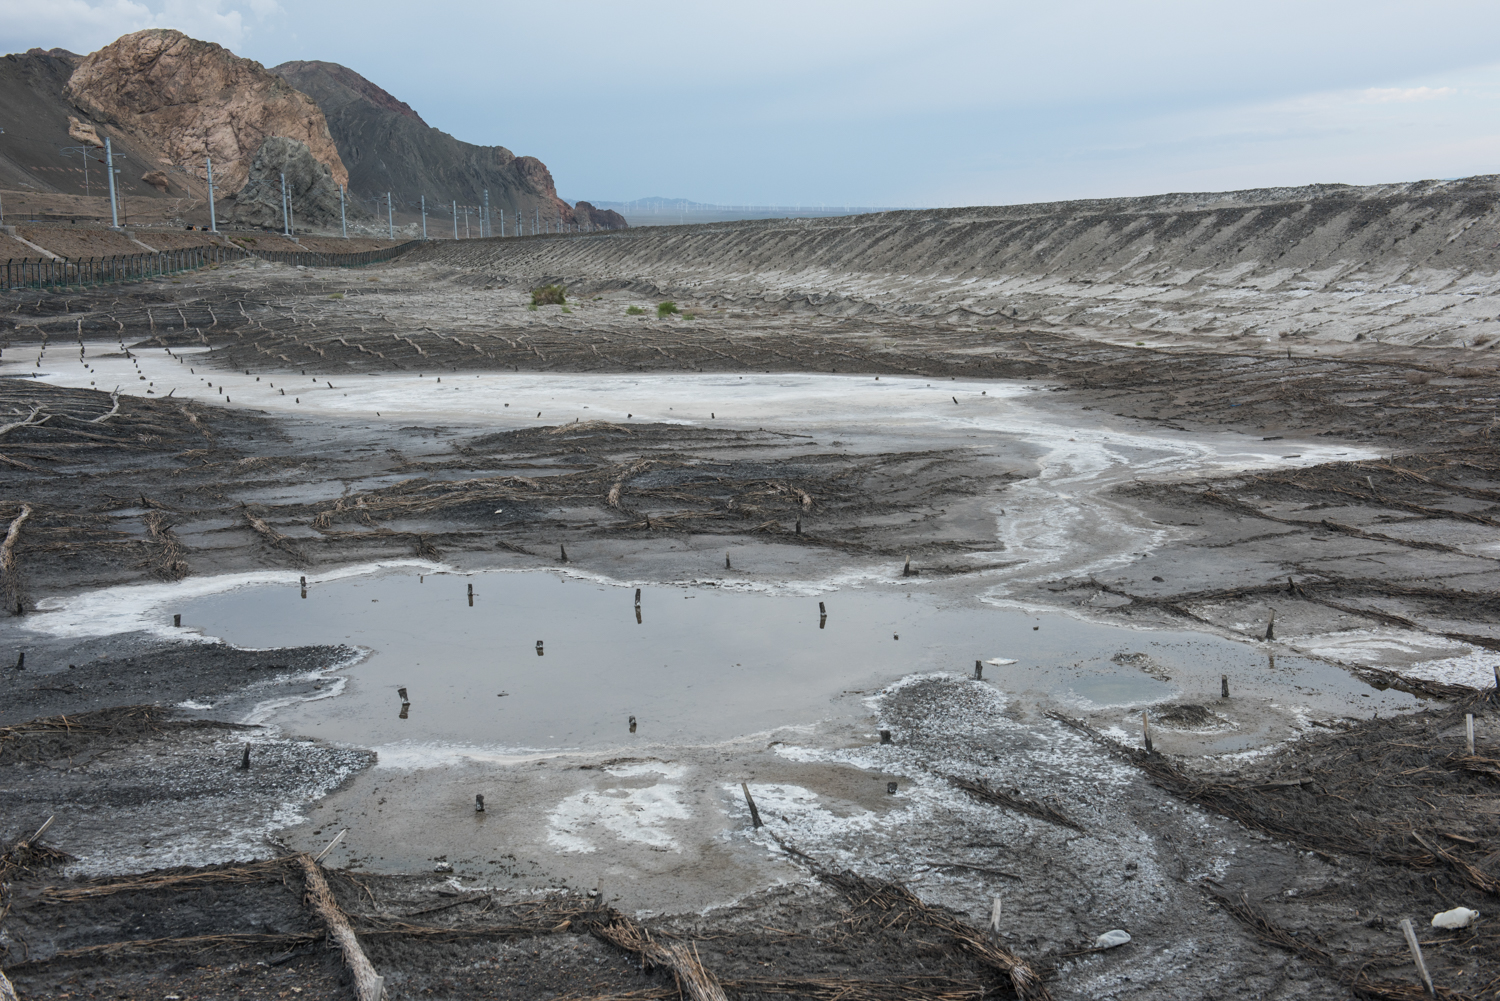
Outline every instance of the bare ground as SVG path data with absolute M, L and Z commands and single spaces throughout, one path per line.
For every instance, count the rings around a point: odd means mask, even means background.
M 1031 379 L 1056 390 L 1057 405 L 1194 429 L 1227 428 L 1258 436 L 1323 434 L 1379 446 L 1387 460 L 1127 489 L 1128 499 L 1188 533 L 1117 579 L 1053 581 L 1034 597 L 1106 614 L 1254 636 L 1274 606 L 1279 637 L 1389 627 L 1493 651 L 1500 599 L 1494 572 L 1496 373 L 1466 353 L 1356 345 L 1280 354 L 1122 345 L 1006 320 L 820 316 L 812 307 L 678 300 L 694 319 L 627 316 L 626 306 L 654 308 L 656 297 L 601 281 L 568 308 L 528 310 L 521 290 L 432 267 L 388 266 L 357 275 L 233 267 L 199 280 L 6 299 L 4 351 L 109 335 L 132 345 L 212 344 L 214 365 L 255 372 L 496 369 L 563 371 L 821 371 Z M 1018 749 L 993 733 L 959 740 L 934 723 L 956 696 L 940 685 L 913 686 L 889 711 L 916 744 L 971 763 L 1009 828 L 936 831 L 952 870 L 920 890 L 936 911 L 902 896 L 911 861 L 844 876 L 799 857 L 800 881 L 721 912 L 651 922 L 658 940 L 687 942 L 732 993 L 882 999 L 1012 993 L 1016 984 L 962 942 L 982 933 L 991 894 L 1021 898 L 1001 937 L 1064 997 L 1420 997 L 1396 922 L 1464 904 L 1488 912 L 1497 891 L 1493 697 L 1385 676 L 1435 699 L 1430 710 L 1392 720 L 1345 721 L 1267 757 L 1219 764 L 1142 755 L 1061 721 L 1034 721 L 1033 738 L 1090 748 L 1087 769 L 1127 768 L 1121 787 L 1089 796 L 1083 783 L 1006 788 Z M 336 428 L 207 405 L 122 395 L 118 411 L 106 394 L 6 379 L 0 449 L 10 525 L 25 511 L 6 579 L 7 607 L 97 584 L 260 566 L 323 566 L 392 554 L 549 563 L 558 544 L 587 554 L 590 541 L 708 534 L 804 547 L 831 558 L 887 565 L 911 549 L 928 572 L 943 572 L 948 554 L 994 546 L 941 516 L 945 506 L 1023 475 L 965 453 L 842 455 L 748 428 L 558 426 L 495 434 L 480 428 Z M 346 996 L 293 874 L 268 862 L 251 881 L 137 887 L 101 900 L 49 898 L 47 886 L 76 889 L 36 868 L 12 873 L 2 964 L 27 994 L 181 992 L 186 996 Z M 334 889 L 399 996 L 669 996 L 671 976 L 640 977 L 638 956 L 598 933 L 615 920 L 573 882 L 571 896 L 484 890 L 461 895 L 432 877 L 337 876 Z M 1500 982 L 1490 924 L 1443 933 L 1418 922 L 1429 966 L 1446 997 L 1496 997 Z M 12 672 L 14 722 L 101 707 L 86 678 L 64 692 Z M 285 483 L 366 485 L 317 499 L 252 503 L 246 497 Z M 1139 940 L 1109 953 L 1089 953 L 1093 935 L 1119 923 Z M 99 736 L 114 747 L 188 738 L 153 733 Z M 1480 717 L 1477 754 L 1462 754 L 1462 713 Z M 7 786 L 39 772 L 0 749 Z M 505 523 L 476 517 L 501 498 L 517 516 Z M 548 885 L 547 873 L 520 868 L 530 887 Z M 36 798 L 66 800 L 67 781 Z

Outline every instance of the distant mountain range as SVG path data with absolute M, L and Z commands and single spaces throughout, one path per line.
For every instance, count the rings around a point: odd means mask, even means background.
M 633 226 L 674 225 L 767 218 L 805 218 L 853 215 L 896 210 L 896 207 L 849 206 L 845 205 L 790 206 L 717 205 L 676 198 L 650 197 L 626 202 L 596 200 L 591 203 L 597 208 L 611 210 L 619 214 Z

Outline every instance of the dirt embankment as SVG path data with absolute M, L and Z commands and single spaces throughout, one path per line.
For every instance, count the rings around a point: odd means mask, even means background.
M 1242 338 L 1279 349 L 1302 342 L 1376 340 L 1386 343 L 1488 347 L 1500 336 L 1496 298 L 1500 256 L 1491 237 L 1500 181 L 1487 177 L 1367 187 L 1331 186 L 991 207 L 895 212 L 843 218 L 744 222 L 430 248 L 419 257 L 463 271 L 522 283 L 557 278 L 573 282 L 615 282 L 670 297 L 794 305 L 832 315 L 884 314 L 908 317 L 962 313 L 1068 327 L 1073 333 L 1119 340 Z

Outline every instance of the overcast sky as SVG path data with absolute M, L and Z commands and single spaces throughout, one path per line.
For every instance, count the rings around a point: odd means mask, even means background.
M 501 145 L 547 162 L 565 199 L 623 200 L 659 195 L 720 204 L 906 206 L 985 204 L 1330 182 L 1368 183 L 1500 172 L 1500 2 L 1421 2 L 1034 2 L 766 0 L 753 4 L 571 0 L 524 4 L 447 0 L 418 4 L 363 0 L 0 0 L 0 52 L 57 46 L 85 53 L 140 27 L 175 27 L 271 66 L 289 59 L 321 59 L 346 64 L 410 104 L 430 123 L 468 142 Z

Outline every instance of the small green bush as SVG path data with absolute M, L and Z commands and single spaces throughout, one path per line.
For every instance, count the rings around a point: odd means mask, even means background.
M 564 313 L 571 314 L 572 310 L 566 306 L 561 307 L 561 312 Z
M 670 315 L 678 313 L 678 308 L 675 302 L 669 301 L 658 303 L 657 310 L 657 314 L 659 318 L 665 318 Z
M 327 298 L 331 300 L 340 300 L 344 298 L 344 294 L 340 292 L 329 295 Z
M 685 319 L 691 321 L 696 319 L 696 315 L 690 312 L 686 312 L 682 314 Z
M 528 311 L 536 311 L 539 307 L 534 303 L 527 305 Z
M 645 314 L 646 310 L 644 308 L 633 305 L 627 308 L 626 313 L 628 315 L 636 316 Z
M 555 284 L 542 286 L 531 291 L 532 305 L 564 305 L 566 301 L 565 296 L 565 286 Z

